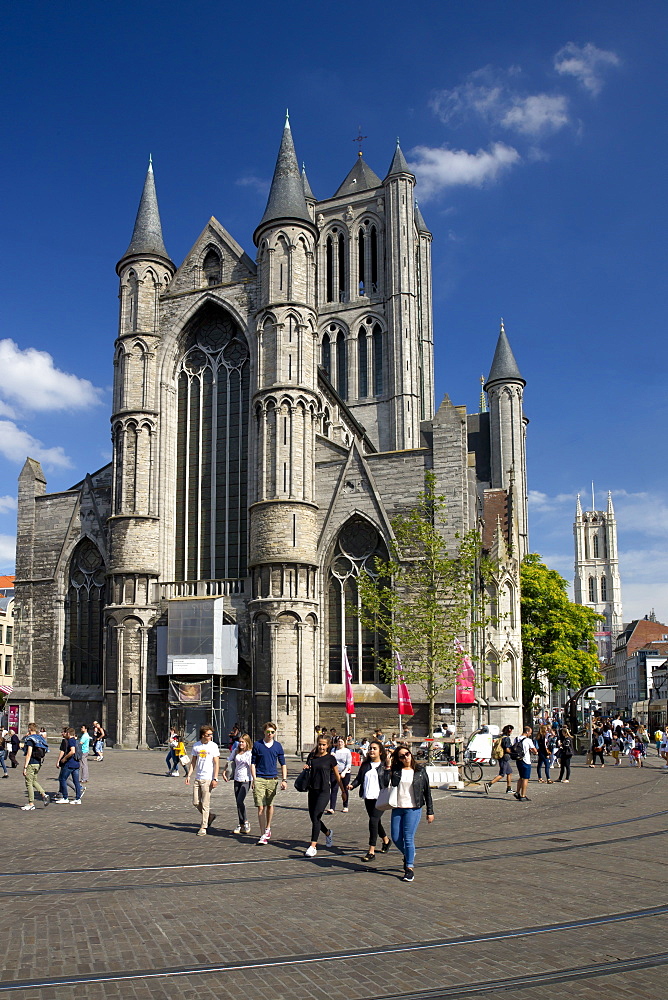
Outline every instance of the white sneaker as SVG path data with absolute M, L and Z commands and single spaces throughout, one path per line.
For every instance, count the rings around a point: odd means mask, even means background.
M 69 804 L 69 799 L 67 798 L 59 798 L 61 799 L 56 799 L 55 802 L 57 804 Z
M 333 838 L 334 832 L 331 828 L 326 835 L 325 844 L 326 847 L 333 847 Z
M 33 803 L 27 803 L 27 804 L 21 807 L 20 807 L 22 811 L 31 811 L 35 810 L 35 807 Z
M 242 827 L 243 826 L 239 825 L 235 827 L 232 832 L 235 834 L 240 834 L 242 831 Z
M 81 799 L 74 799 L 76 800 L 72 800 L 70 804 L 77 805 L 81 805 Z
M 312 857 L 316 856 L 317 852 L 317 851 L 316 847 L 312 846 L 310 846 L 306 849 L 305 853 L 305 857 Z
M 264 836 L 268 842 L 271 838 L 271 830 L 272 829 L 268 828 L 265 830 L 265 834 Z
M 251 826 L 249 821 L 244 822 L 243 831 L 246 834 L 250 833 L 251 829 Z
M 261 835 L 258 841 L 258 845 L 267 845 L 268 841 L 268 839 L 266 833 L 262 835 Z

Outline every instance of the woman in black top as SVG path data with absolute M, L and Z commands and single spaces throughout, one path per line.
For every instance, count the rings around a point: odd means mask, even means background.
M 561 731 L 558 745 L 558 749 L 560 765 L 560 775 L 556 782 L 562 782 L 567 783 L 570 779 L 571 759 L 573 755 L 573 741 L 569 729 L 565 726 Z
M 308 810 L 312 822 L 311 843 L 304 853 L 308 857 L 314 857 L 317 853 L 317 842 L 321 832 L 326 835 L 325 845 L 331 848 L 333 841 L 333 831 L 325 826 L 322 821 L 322 815 L 329 802 L 333 780 L 337 782 L 343 796 L 344 790 L 338 770 L 336 759 L 330 752 L 330 742 L 328 737 L 319 737 L 316 746 L 307 759 L 305 767 L 310 769 L 308 789 Z

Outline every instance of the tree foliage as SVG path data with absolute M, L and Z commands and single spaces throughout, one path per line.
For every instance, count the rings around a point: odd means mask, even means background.
M 457 650 L 457 639 L 466 646 L 466 637 L 482 623 L 471 621 L 472 595 L 480 549 L 479 534 L 473 530 L 461 537 L 456 535 L 456 550 L 453 555 L 447 550 L 445 497 L 437 494 L 434 473 L 427 473 L 424 490 L 419 493 L 414 507 L 391 521 L 395 537 L 388 561 L 377 560 L 374 574 L 364 573 L 358 578 L 361 603 L 360 617 L 366 628 L 381 630 L 391 655 L 380 665 L 388 681 L 397 682 L 396 652 L 401 656 L 404 681 L 422 687 L 429 705 L 429 731 L 433 730 L 435 701 L 440 693 L 454 687 L 462 656 Z
M 570 602 L 567 595 L 567 581 L 557 572 L 548 568 L 537 554 L 529 554 L 524 558 L 521 570 L 521 622 L 523 657 L 523 703 L 525 715 L 529 716 L 534 698 L 544 693 L 543 682 L 547 680 L 552 687 L 578 689 L 601 679 L 594 635 L 597 622 L 603 618 L 590 608 Z

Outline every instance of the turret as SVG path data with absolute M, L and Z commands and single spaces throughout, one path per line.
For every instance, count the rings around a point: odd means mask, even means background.
M 526 384 L 520 373 L 501 320 L 500 331 L 492 364 L 485 388 L 489 399 L 491 464 L 491 488 L 510 490 L 513 477 L 516 497 L 516 513 L 521 559 L 528 551 L 528 518 L 525 439 L 527 422 L 523 412 L 523 390 Z
M 253 403 L 255 415 L 256 499 L 250 508 L 250 567 L 253 583 L 252 614 L 261 621 L 255 633 L 257 663 L 272 648 L 266 667 L 270 671 L 272 699 L 264 708 L 277 721 L 291 744 L 301 745 L 315 723 L 311 707 L 308 719 L 303 716 L 301 695 L 297 711 L 283 717 L 284 698 L 277 702 L 276 691 L 297 691 L 314 685 L 303 672 L 315 639 L 314 626 L 309 625 L 305 634 L 294 623 L 306 621 L 316 611 L 317 537 L 317 509 L 314 499 L 315 430 L 319 412 L 315 270 L 315 250 L 318 233 L 307 204 L 307 191 L 299 171 L 290 125 L 287 116 L 267 205 L 254 237 L 258 250 L 259 297 L 255 320 L 257 336 L 258 378 Z M 273 620 L 263 623 L 265 614 Z

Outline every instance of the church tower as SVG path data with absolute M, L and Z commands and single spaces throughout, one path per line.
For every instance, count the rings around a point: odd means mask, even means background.
M 495 353 L 488 378 L 484 387 L 489 401 L 491 468 L 491 489 L 505 489 L 510 494 L 514 517 L 517 527 L 520 561 L 528 553 L 528 516 L 525 443 L 527 422 L 523 410 L 523 391 L 527 383 L 521 375 L 506 334 L 502 319 Z
M 623 628 L 621 589 L 618 559 L 616 523 L 611 493 L 608 494 L 606 510 L 595 510 L 595 495 L 592 489 L 592 509 L 583 513 L 579 494 L 577 498 L 574 526 L 575 560 L 574 595 L 575 603 L 587 606 L 606 618 L 598 625 L 597 642 L 600 657 L 609 662 L 613 656 L 615 639 Z
M 152 164 L 150 160 L 130 245 L 116 267 L 120 282 L 119 330 L 115 348 L 112 426 L 113 459 L 111 515 L 108 520 L 109 550 L 110 601 L 106 609 L 107 688 L 114 693 L 108 702 L 106 726 L 115 732 L 118 745 L 146 746 L 146 690 L 147 630 L 157 608 L 153 602 L 154 585 L 159 575 L 158 554 L 157 440 L 158 418 L 156 359 L 159 337 L 159 298 L 176 270 L 164 246 Z
M 259 723 L 271 717 L 288 743 L 301 746 L 311 738 L 316 720 L 314 654 L 317 617 L 317 507 L 314 497 L 315 435 L 320 413 L 316 309 L 316 246 L 319 232 L 311 216 L 297 162 L 290 125 L 287 117 L 266 209 L 253 237 L 258 249 L 258 296 L 254 320 L 257 342 L 257 383 L 253 399 L 255 468 L 255 499 L 250 508 L 250 559 L 255 686 Z

